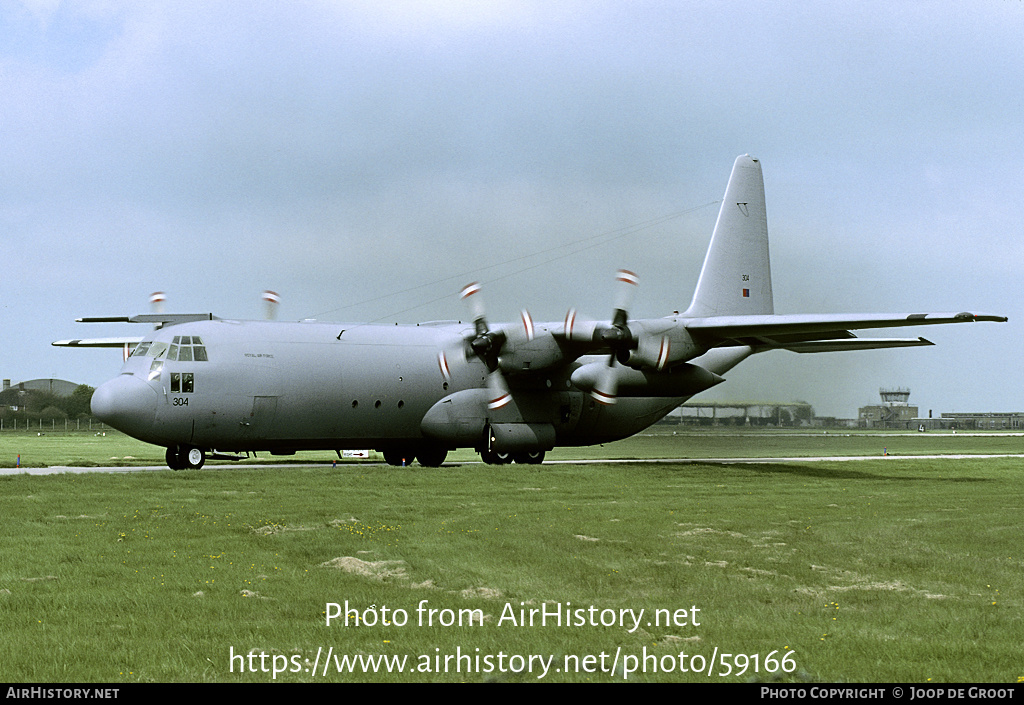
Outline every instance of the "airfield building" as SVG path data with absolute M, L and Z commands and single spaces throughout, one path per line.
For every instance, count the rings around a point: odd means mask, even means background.
M 814 415 L 812 406 L 805 402 L 780 403 L 776 402 L 695 402 L 691 401 L 684 404 L 666 418 L 666 423 L 677 423 L 681 425 L 695 425 L 712 426 L 727 425 L 750 426 L 803 426 L 810 425 Z
M 53 394 L 57 396 L 70 396 L 79 385 L 70 381 L 58 379 L 39 379 L 20 382 L 12 385 L 11 379 L 3 379 L 3 392 L 13 389 L 19 391 L 39 391 Z
M 915 420 L 918 416 L 918 407 L 909 404 L 910 389 L 906 388 L 881 388 L 879 392 L 882 404 L 865 406 L 858 409 L 858 426 L 862 428 L 887 429 L 907 429 L 916 428 Z
M 916 419 L 913 423 L 918 427 L 927 430 L 957 430 L 1000 431 L 1019 432 L 1024 431 L 1024 412 L 954 412 L 943 413 L 937 418 L 928 418 Z

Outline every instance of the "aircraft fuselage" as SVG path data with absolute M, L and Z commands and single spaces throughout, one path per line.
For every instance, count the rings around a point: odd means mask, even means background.
M 225 452 L 266 451 L 288 453 L 303 449 L 370 448 L 409 455 L 465 447 L 487 450 L 491 425 L 507 426 L 515 438 L 497 441 L 500 451 L 545 451 L 556 445 L 584 445 L 625 438 L 657 421 L 684 399 L 680 397 L 625 397 L 612 407 L 598 404 L 569 380 L 572 372 L 587 363 L 587 357 L 543 375 L 515 380 L 512 404 L 496 410 L 487 409 L 486 367 L 477 357 L 465 354 L 465 337 L 472 327 L 464 324 L 397 326 L 309 322 L 298 323 L 214 320 L 185 323 L 155 331 L 126 361 L 119 376 L 95 390 L 93 411 L 111 425 L 143 441 L 169 447 L 191 447 Z

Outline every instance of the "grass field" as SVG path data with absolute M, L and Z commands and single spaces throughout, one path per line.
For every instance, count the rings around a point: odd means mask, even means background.
M 0 476 L 0 501 L 7 537 L 0 547 L 0 602 L 4 631 L 0 655 L 2 680 L 48 682 L 221 681 L 574 681 L 605 682 L 773 680 L 907 682 L 1016 682 L 1024 673 L 1019 651 L 1024 606 L 1020 518 L 1024 503 L 1020 459 L 918 459 L 881 456 L 882 446 L 897 454 L 1020 452 L 1024 438 L 996 436 L 944 438 L 927 434 L 838 438 L 715 434 L 672 438 L 670 432 L 568 453 L 663 457 L 724 456 L 876 455 L 877 459 L 850 462 L 752 464 L 650 463 L 496 467 L 456 462 L 435 470 L 355 464 L 315 467 L 263 468 L 218 465 L 196 472 Z M 4 456 L 25 444 L 25 459 L 80 458 L 84 462 L 162 462 L 161 452 L 120 436 L 64 438 L 0 436 Z M 371 662 L 341 662 L 342 655 L 370 659 L 380 655 L 406 660 L 376 663 L 378 671 L 404 664 L 404 673 L 338 673 L 338 667 L 372 668 Z M 562 623 L 518 623 L 542 608 L 563 615 Z M 325 618 L 347 604 L 360 618 Z

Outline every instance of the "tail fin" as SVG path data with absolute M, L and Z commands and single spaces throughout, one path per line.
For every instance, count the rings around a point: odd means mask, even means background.
M 689 317 L 710 317 L 714 316 L 774 313 L 764 189 L 760 162 L 746 154 L 736 158 L 711 241 L 691 304 L 685 315 Z

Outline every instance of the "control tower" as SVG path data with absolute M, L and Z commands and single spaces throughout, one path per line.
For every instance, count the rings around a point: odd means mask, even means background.
M 867 428 L 909 428 L 912 422 L 918 415 L 918 407 L 909 405 L 910 388 L 880 388 L 879 392 L 882 403 L 878 405 L 873 405 L 859 408 L 858 425 Z
M 894 388 L 892 389 L 880 388 L 879 392 L 884 406 L 909 406 L 908 402 L 910 394 L 910 388 Z

